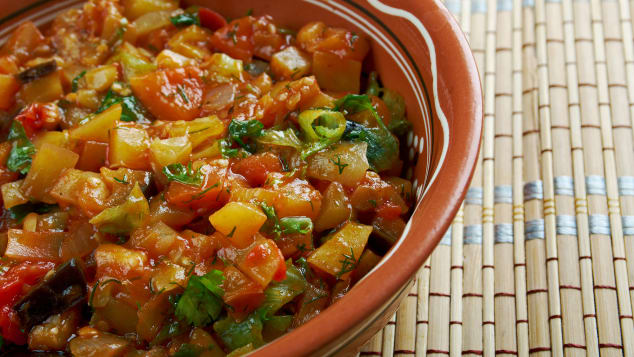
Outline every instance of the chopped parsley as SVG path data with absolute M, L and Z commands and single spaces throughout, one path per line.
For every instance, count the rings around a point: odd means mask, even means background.
M 36 151 L 35 147 L 26 135 L 24 128 L 19 121 L 14 120 L 10 129 L 8 139 L 14 142 L 6 164 L 8 169 L 14 172 L 18 172 L 25 175 L 30 169 L 32 161 L 32 157 Z
M 186 166 L 180 163 L 172 164 L 168 165 L 163 168 L 163 172 L 169 181 L 174 181 L 189 185 L 200 186 L 203 180 L 202 174 L 199 169 L 195 171 L 192 168 L 191 162 Z
M 233 119 L 229 125 L 228 130 L 228 138 L 223 140 L 221 143 L 221 151 L 224 156 L 229 157 L 234 157 L 238 155 L 238 150 L 231 147 L 234 142 L 250 153 L 255 153 L 255 143 L 253 139 L 262 136 L 264 125 L 259 121 L 254 119 L 252 120 L 240 121 Z
M 290 217 L 278 218 L 275 208 L 265 203 L 261 203 L 260 205 L 267 218 L 267 220 L 261 230 L 266 233 L 273 235 L 276 239 L 282 235 L 299 234 L 307 234 L 313 231 L 313 224 L 311 219 L 307 217 Z
M 175 311 L 176 317 L 187 322 L 189 324 L 200 327 L 205 326 L 218 319 L 223 307 L 223 303 L 222 296 L 225 294 L 221 286 L 224 280 L 223 272 L 217 270 L 213 270 L 202 276 L 192 275 L 184 292 L 178 299 L 175 306 Z
M 189 98 L 188 98 L 187 94 L 181 85 L 179 84 L 177 87 L 178 92 L 181 97 L 185 103 L 189 104 L 190 102 Z
M 336 161 L 332 158 L 329 159 L 332 163 L 338 167 L 339 174 L 341 175 L 346 167 L 350 165 L 348 164 L 343 163 L 342 164 L 340 155 L 337 155 L 337 161 Z
M 120 183 L 123 184 L 127 185 L 130 183 L 127 180 L 127 176 L 128 175 L 124 174 L 122 179 L 120 179 L 116 177 L 114 177 L 114 179 L 115 181 Z
M 85 76 L 86 72 L 85 70 L 84 70 L 72 80 L 71 89 L 72 92 L 76 92 L 78 90 L 79 82 L 80 79 Z
M 350 254 L 343 254 L 342 253 L 343 259 L 339 261 L 341 265 L 340 271 L 336 274 L 336 276 L 339 280 L 345 274 L 350 272 L 355 269 L 357 264 L 357 260 L 355 257 L 354 252 L 352 248 L 350 248 Z
M 96 113 L 101 113 L 113 105 L 117 104 L 121 104 L 122 108 L 122 111 L 120 120 L 126 122 L 137 121 L 146 117 L 145 113 L 145 109 L 138 100 L 137 98 L 131 95 L 122 97 L 118 95 L 110 89 L 106 94 Z
M 197 13 L 187 13 L 187 12 L 182 14 L 176 15 L 171 17 L 170 20 L 173 25 L 177 27 L 183 27 L 192 25 L 196 25 L 200 26 L 200 21 L 199 17 Z

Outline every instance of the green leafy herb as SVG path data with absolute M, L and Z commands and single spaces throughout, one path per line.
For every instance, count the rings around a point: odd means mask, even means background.
M 213 324 L 213 328 L 223 342 L 231 351 L 247 345 L 251 344 L 256 348 L 261 346 L 265 343 L 262 334 L 263 326 L 263 322 L 257 310 L 240 322 L 235 321 L 231 316 L 229 316 Z
M 217 319 L 222 311 L 223 303 L 222 296 L 225 294 L 221 287 L 224 279 L 223 273 L 218 270 L 213 270 L 202 276 L 193 275 L 189 280 L 187 287 L 176 303 L 175 312 L 176 316 L 190 324 L 198 327 L 207 325 Z
M 196 25 L 200 26 L 200 20 L 197 13 L 187 13 L 187 12 L 182 14 L 176 15 L 171 17 L 170 20 L 173 25 L 177 27 L 183 27 L 192 25 Z
M 190 185 L 201 186 L 203 178 L 200 169 L 193 171 L 191 162 L 186 166 L 179 163 L 173 164 L 168 165 L 163 168 L 163 172 L 169 181 L 174 181 Z
M 165 325 L 164 325 L 155 338 L 151 343 L 155 345 L 157 344 L 161 344 L 166 341 L 185 332 L 186 328 L 182 322 L 178 321 L 174 321 L 170 323 Z M 170 299 L 171 302 L 176 303 Z
M 56 204 L 36 203 L 31 202 L 23 204 L 12 207 L 8 210 L 11 218 L 15 220 L 19 223 L 25 218 L 25 216 L 32 212 L 39 214 L 47 213 L 58 207 Z
M 88 305 L 89 307 L 93 308 L 93 307 L 94 293 L 95 295 L 97 289 L 101 287 L 102 288 L 108 284 L 112 283 L 116 283 L 117 284 L 122 285 L 121 281 L 117 279 L 112 278 L 102 281 L 103 282 L 98 281 L 94 284 L 89 298 Z
M 234 237 L 233 236 L 237 228 L 237 226 L 234 226 L 230 233 L 228 234 L 227 235 L 228 238 Z
M 280 224 L 280 221 L 278 217 L 274 208 L 263 202 L 260 205 L 263 211 L 267 217 L 267 220 L 263 226 L 261 227 L 261 231 L 272 235 L 276 238 L 280 237 L 282 233 L 282 228 Z
M 313 231 L 313 224 L 311 219 L 307 217 L 285 217 L 278 220 L 281 227 L 282 234 L 307 234 Z
M 253 14 L 253 9 L 251 8 L 247 10 L 246 15 L 247 16 L 252 16 Z
M 135 96 L 127 96 L 123 97 L 118 95 L 110 89 L 106 94 L 96 113 L 101 113 L 113 105 L 121 103 L 122 107 L 122 112 L 120 120 L 127 122 L 137 121 L 146 117 L 145 113 L 145 109 Z
M 342 164 L 340 155 L 337 155 L 337 161 L 336 161 L 332 158 L 330 158 L 330 161 L 335 165 L 338 167 L 339 174 L 341 175 L 346 167 L 350 165 L 348 164 L 343 163 Z
M 190 103 L 190 101 L 186 93 L 181 85 L 179 84 L 177 87 L 178 92 L 182 99 L 188 104 Z
M 14 120 L 10 129 L 8 139 L 14 142 L 7 161 L 7 168 L 11 171 L 26 174 L 30 169 L 32 161 L 32 157 L 36 151 L 35 147 L 31 141 L 27 137 L 22 124 L 18 121 Z
M 213 185 L 200 192 L 195 195 L 192 195 L 191 199 L 185 203 L 190 203 L 197 200 L 201 198 L 208 192 L 214 188 L 218 187 L 219 185 L 219 183 L 218 182 Z
M 341 267 L 339 272 L 336 275 L 338 279 L 340 278 L 347 273 L 348 273 L 355 269 L 357 264 L 357 260 L 355 257 L 354 252 L 352 248 L 350 248 L 350 254 L 342 254 L 343 258 L 343 259 L 339 261 L 341 263 Z
M 115 181 L 120 183 L 123 184 L 127 185 L 130 183 L 127 180 L 127 176 L 125 173 L 122 179 L 121 179 L 114 177 L 114 179 Z
M 245 139 L 256 138 L 262 136 L 263 124 L 259 121 L 254 119 L 250 120 L 242 121 L 232 120 L 228 127 L 229 133 L 229 137 L 240 146 L 250 152 L 253 153 L 255 149 L 254 149 L 253 145 L 248 144 Z
M 285 28 L 278 28 L 277 31 L 279 34 L 295 36 L 297 33 L 296 31 L 291 29 Z
M 78 90 L 79 80 L 86 75 L 86 71 L 84 70 L 72 80 L 71 89 L 72 92 L 76 92 Z

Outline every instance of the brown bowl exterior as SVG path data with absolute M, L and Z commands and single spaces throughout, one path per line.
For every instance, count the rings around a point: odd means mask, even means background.
M 242 16 L 252 9 L 255 15 L 271 14 L 280 25 L 297 28 L 310 21 L 322 21 L 330 25 L 345 27 L 369 37 L 372 42 L 372 59 L 385 85 L 403 94 L 406 100 L 409 119 L 413 122 L 413 133 L 407 137 L 408 158 L 413 164 L 407 175 L 414 180 L 417 204 L 402 238 L 375 269 L 352 289 L 346 296 L 308 323 L 256 351 L 255 355 L 275 357 L 354 355 L 368 339 L 385 325 L 411 287 L 413 277 L 438 243 L 451 222 L 463 198 L 477 160 L 482 126 L 482 94 L 476 66 L 466 41 L 454 19 L 438 0 L 244 0 L 240 1 L 214 0 L 191 0 L 184 3 L 207 6 L 231 18 Z M 5 38 L 21 21 L 30 20 L 41 26 L 65 9 L 82 5 L 80 0 L 24 0 L 20 1 L 3 1 L 0 5 L 0 38 Z

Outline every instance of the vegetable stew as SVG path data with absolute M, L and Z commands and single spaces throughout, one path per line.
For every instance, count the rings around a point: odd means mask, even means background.
M 404 163 L 400 155 L 402 139 L 410 130 L 402 95 L 383 86 L 367 58 L 371 48 L 367 38 L 348 30 L 313 21 L 296 30 L 280 26 L 269 15 L 249 13 L 230 21 L 211 9 L 200 7 L 180 8 L 177 0 L 92 0 L 65 12 L 41 29 L 30 22 L 21 23 L 0 50 L 0 188 L 3 206 L 0 224 L 0 352 L 42 351 L 77 356 L 236 356 L 245 354 L 302 325 L 345 295 L 350 288 L 374 267 L 402 234 L 413 204 L 411 183 L 402 177 Z

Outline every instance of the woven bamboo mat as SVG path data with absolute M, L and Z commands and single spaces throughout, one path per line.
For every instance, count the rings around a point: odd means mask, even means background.
M 634 0 L 444 0 L 467 34 L 481 74 L 485 97 L 484 135 L 480 159 L 467 196 L 449 231 L 418 274 L 416 285 L 388 325 L 365 346 L 360 356 L 520 355 L 553 356 L 634 356 L 634 331 L 632 315 L 634 280 L 634 156 L 632 122 L 634 118 L 634 48 L 632 22 Z

